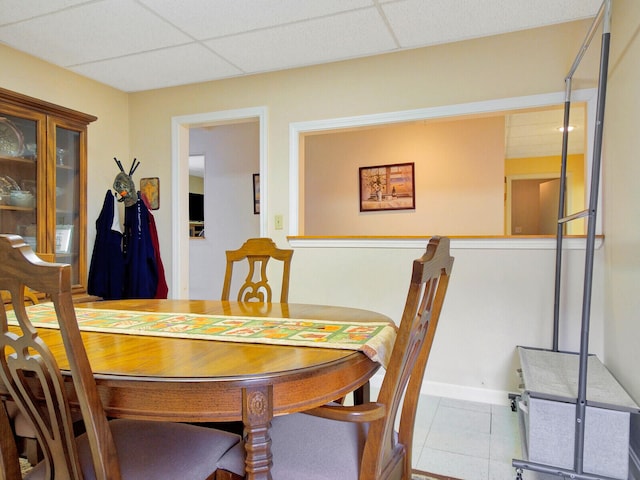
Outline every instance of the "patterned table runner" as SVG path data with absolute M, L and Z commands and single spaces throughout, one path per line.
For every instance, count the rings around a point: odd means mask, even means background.
M 338 322 L 304 319 L 191 314 L 82 308 L 75 308 L 76 316 L 81 330 L 98 332 L 201 339 L 208 340 L 302 346 L 355 350 L 361 351 L 373 360 L 380 363 L 386 368 L 396 336 L 395 326 L 385 322 Z M 52 303 L 43 303 L 27 307 L 28 314 L 34 326 L 48 328 L 58 328 L 57 318 Z M 16 324 L 11 312 L 7 312 L 11 323 Z

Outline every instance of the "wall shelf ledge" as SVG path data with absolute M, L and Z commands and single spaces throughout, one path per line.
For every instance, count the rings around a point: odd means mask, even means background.
M 422 249 L 430 237 L 412 236 L 288 236 L 287 239 L 291 247 L 296 248 L 387 248 L 410 249 Z M 520 237 L 508 236 L 448 236 L 451 241 L 451 249 L 460 249 L 529 250 L 556 250 L 556 236 L 524 236 Z M 586 250 L 586 236 L 568 236 L 564 238 L 563 248 L 569 250 Z M 604 241 L 604 235 L 596 236 L 595 248 L 599 249 Z

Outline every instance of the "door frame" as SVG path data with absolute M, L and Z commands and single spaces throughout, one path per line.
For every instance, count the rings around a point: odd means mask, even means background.
M 560 173 L 533 173 L 531 174 L 519 174 L 509 175 L 505 177 L 506 190 L 505 193 L 505 235 L 510 237 L 512 224 L 511 219 L 512 207 L 512 181 L 517 180 L 545 180 L 560 179 Z M 566 211 L 573 212 L 571 196 L 567 194 L 565 197 L 566 201 Z M 567 193 L 569 190 L 569 186 L 571 177 L 571 173 L 567 173 Z
M 189 299 L 189 248 L 188 225 L 188 202 L 182 200 L 188 198 L 188 180 L 189 128 L 228 124 L 253 118 L 257 118 L 259 123 L 259 169 L 261 182 L 260 213 L 260 236 L 267 236 L 267 202 L 268 178 L 266 136 L 267 106 L 218 111 L 172 117 L 171 122 L 172 176 L 172 263 L 173 273 L 170 286 L 170 297 L 176 299 Z

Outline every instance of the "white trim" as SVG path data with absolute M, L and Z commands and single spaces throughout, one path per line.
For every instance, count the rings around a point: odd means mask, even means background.
M 456 116 L 478 114 L 521 109 L 542 107 L 565 104 L 565 91 L 552 93 L 508 98 L 452 105 L 358 116 L 291 123 L 289 129 L 289 150 L 290 154 L 289 165 L 289 235 L 296 236 L 300 234 L 299 220 L 300 216 L 300 186 L 303 179 L 303 173 L 299 164 L 300 136 L 307 133 L 344 128 L 360 127 Z M 587 134 L 588 144 L 588 151 L 586 156 L 588 167 L 587 176 L 585 185 L 590 185 L 593 132 L 594 122 L 592 118 L 595 113 L 597 88 L 572 91 L 572 102 L 587 102 L 588 122 Z M 601 221 L 596 231 L 601 232 Z
M 428 381 L 424 381 L 421 387 L 420 394 L 454 399 L 498 405 L 510 406 L 509 394 L 512 392 L 451 384 Z M 377 391 L 381 388 L 384 375 L 379 370 L 370 381 L 371 388 Z
M 188 139 L 188 129 L 193 127 L 232 123 L 232 122 L 257 117 L 259 122 L 259 157 L 261 181 L 260 218 L 260 236 L 266 235 L 268 214 L 267 210 L 268 186 L 267 135 L 267 107 L 262 106 L 223 111 L 212 112 L 172 117 L 171 121 L 172 161 L 172 259 L 173 273 L 170 288 L 170 298 L 189 298 L 188 251 L 189 246 L 188 237 L 188 204 L 180 199 L 187 198 L 188 188 L 188 145 L 183 145 Z
M 350 238 L 319 238 L 291 237 L 287 239 L 292 248 L 377 248 L 400 249 L 424 249 L 429 238 L 360 238 L 356 237 Z M 467 238 L 450 238 L 450 249 L 485 249 L 508 250 L 556 250 L 556 239 L 548 237 L 528 237 L 524 238 L 516 237 L 476 238 L 471 237 Z M 586 237 L 564 237 L 562 245 L 565 250 L 586 250 Z M 599 249 L 603 244 L 603 237 L 597 237 L 595 243 L 595 248 Z
M 425 381 L 422 386 L 421 390 L 421 394 L 447 398 L 498 405 L 510 405 L 509 392 L 505 391 L 471 387 L 459 385 Z

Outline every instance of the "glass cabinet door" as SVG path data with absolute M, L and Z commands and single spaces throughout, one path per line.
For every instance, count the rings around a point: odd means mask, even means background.
M 0 233 L 18 233 L 37 252 L 45 248 L 45 237 L 39 234 L 37 227 L 38 213 L 45 211 L 46 195 L 46 186 L 42 180 L 44 168 L 43 162 L 44 128 L 44 116 L 34 115 L 29 112 L 21 112 L 15 109 L 8 112 L 0 112 Z
M 80 265 L 84 261 L 82 248 L 84 231 L 83 227 L 84 223 L 81 218 L 81 199 L 85 190 L 84 182 L 82 182 L 80 153 L 84 139 L 84 131 L 82 127 L 74 128 L 73 125 L 57 122 L 53 129 L 55 133 L 53 145 L 55 149 L 55 155 L 50 155 L 55 164 L 55 251 L 56 261 L 73 265 L 73 273 L 72 284 L 80 283 L 81 270 Z

